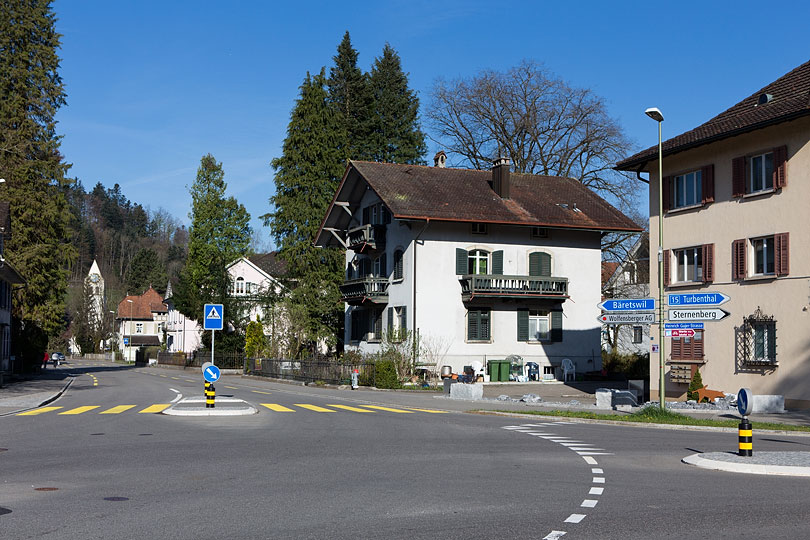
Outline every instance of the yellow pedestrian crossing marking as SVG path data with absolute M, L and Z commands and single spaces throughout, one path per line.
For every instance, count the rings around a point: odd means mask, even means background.
M 224 386 L 225 388 L 230 389 L 238 389 L 238 387 L 228 386 Z
M 160 374 L 162 375 L 159 375 L 159 376 L 164 378 L 168 378 L 168 376 L 164 375 Z
M 138 412 L 141 413 L 158 413 L 162 411 L 170 406 L 170 404 L 154 404 Z
M 295 406 L 307 409 L 316 412 L 329 413 L 336 412 L 336 411 L 314 405 L 308 404 L 294 404 Z
M 60 415 L 77 415 L 100 407 L 98 406 L 82 406 L 70 410 L 58 413 Z
M 136 407 L 136 405 L 120 405 L 111 408 L 107 410 L 101 412 L 98 414 L 118 414 L 126 411 L 132 408 Z
M 409 407 L 409 410 L 414 411 L 427 413 L 438 414 L 447 414 L 448 412 L 449 411 L 438 410 L 426 409 Z
M 180 380 L 180 378 L 178 377 L 171 377 L 171 379 L 176 380 Z
M 271 394 L 270 392 L 266 392 L 262 391 L 252 390 L 253 393 L 265 394 L 267 395 Z
M 50 407 L 43 407 L 29 411 L 17 414 L 19 416 L 37 415 L 41 414 L 60 409 L 63 408 L 60 406 L 54 406 Z
M 363 405 L 363 407 L 391 412 L 400 413 L 412 413 L 415 411 L 408 410 L 398 409 L 379 406 L 369 405 Z
M 376 411 L 370 411 L 366 409 L 362 409 L 345 405 L 333 404 L 328 404 L 328 406 L 338 408 L 355 412 L 366 413 L 373 413 Z
M 278 404 L 270 403 L 262 403 L 261 405 L 270 409 L 277 412 L 295 412 L 294 410 L 283 406 Z

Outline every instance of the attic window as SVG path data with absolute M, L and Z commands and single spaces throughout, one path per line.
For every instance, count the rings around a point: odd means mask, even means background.
M 471 224 L 472 228 L 472 234 L 476 234 L 483 235 L 487 234 L 488 231 L 486 223 L 479 223 L 475 222 Z
M 757 105 L 763 105 L 772 101 L 774 97 L 770 94 L 764 93 L 759 95 Z
M 531 227 L 531 238 L 548 238 L 549 234 L 547 228 L 541 227 Z

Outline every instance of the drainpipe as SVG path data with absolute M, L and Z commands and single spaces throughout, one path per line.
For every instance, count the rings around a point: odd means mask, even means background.
M 414 239 L 413 260 L 412 283 L 412 306 L 413 332 L 417 332 L 416 316 L 417 312 L 416 305 L 416 280 L 417 250 L 418 241 L 429 225 L 430 218 L 427 218 L 424 226 L 419 232 Z

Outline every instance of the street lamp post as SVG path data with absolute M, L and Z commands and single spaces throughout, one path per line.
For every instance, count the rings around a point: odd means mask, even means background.
M 664 317 L 663 264 L 663 195 L 662 160 L 662 124 L 664 117 L 658 108 L 653 107 L 646 110 L 646 115 L 657 122 L 658 126 L 658 238 L 658 304 L 659 318 L 658 322 L 659 332 L 659 400 L 661 409 L 665 409 L 665 346 Z
M 130 361 L 132 345 L 132 312 L 133 300 L 127 298 L 127 301 L 130 305 L 130 312 L 129 337 L 127 347 L 127 362 Z

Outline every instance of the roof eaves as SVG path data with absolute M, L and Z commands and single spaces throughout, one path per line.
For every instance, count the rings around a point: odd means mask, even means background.
M 553 228 L 573 230 L 599 231 L 622 232 L 639 232 L 644 231 L 642 227 L 636 226 L 631 228 L 613 227 L 608 228 L 604 227 L 589 227 L 574 225 L 570 225 L 555 223 L 514 221 L 500 220 L 489 220 L 478 218 L 448 218 L 399 214 L 394 214 L 394 218 L 401 220 L 434 221 L 466 223 L 480 223 L 534 227 Z

